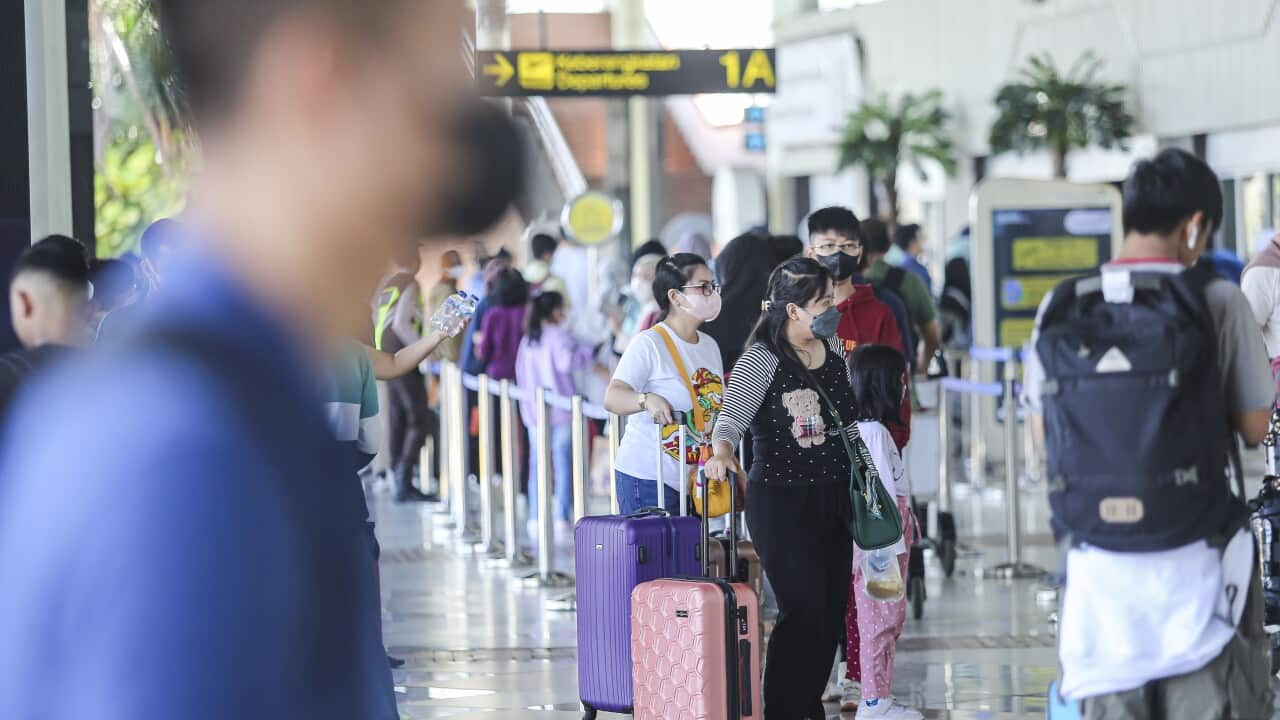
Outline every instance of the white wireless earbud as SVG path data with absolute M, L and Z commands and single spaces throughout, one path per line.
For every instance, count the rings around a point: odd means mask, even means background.
M 1189 250 L 1194 250 L 1197 244 L 1198 238 L 1198 227 L 1192 227 L 1189 234 L 1187 244 Z

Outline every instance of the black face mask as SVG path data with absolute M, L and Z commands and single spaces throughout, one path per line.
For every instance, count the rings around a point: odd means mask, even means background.
M 859 258 L 841 251 L 828 256 L 817 256 L 817 260 L 832 274 L 834 281 L 841 282 L 848 280 L 858 271 Z

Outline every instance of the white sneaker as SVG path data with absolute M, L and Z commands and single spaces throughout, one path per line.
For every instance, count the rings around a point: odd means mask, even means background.
M 843 692 L 840 698 L 841 706 L 841 712 L 853 712 L 859 709 L 861 698 L 861 693 L 860 684 L 851 680 L 846 680 L 843 688 Z
M 842 689 L 839 683 L 832 682 L 828 682 L 821 698 L 823 703 L 829 703 L 834 702 L 841 697 Z
M 855 718 L 859 720 L 923 720 L 923 716 L 920 712 L 896 702 L 892 696 L 872 701 L 864 701 L 859 706 Z M 876 704 L 868 704 L 872 702 Z
M 846 684 L 848 681 L 845 677 L 846 662 L 836 662 L 833 667 L 831 676 L 821 698 L 822 702 L 827 703 L 835 702 L 841 698 Z

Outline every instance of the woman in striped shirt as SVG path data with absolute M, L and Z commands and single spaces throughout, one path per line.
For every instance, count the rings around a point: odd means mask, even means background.
M 754 459 L 750 469 L 746 497 L 747 524 L 778 601 L 779 617 L 768 648 L 763 692 L 766 720 L 794 720 L 826 717 L 821 698 L 843 629 L 852 562 L 849 485 L 851 464 L 838 432 L 856 433 L 856 423 L 842 424 L 857 417 L 842 344 L 834 335 L 841 316 L 835 308 L 831 274 L 814 259 L 798 258 L 786 262 L 773 272 L 761 317 L 752 334 L 752 342 L 736 364 L 726 391 L 714 436 L 714 455 L 705 468 L 708 478 L 721 479 L 740 471 L 733 450 L 748 427 L 753 437 Z M 823 392 L 835 406 L 839 417 L 827 404 Z

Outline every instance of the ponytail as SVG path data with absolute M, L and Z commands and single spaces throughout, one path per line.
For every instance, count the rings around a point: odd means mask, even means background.
M 525 333 L 532 345 L 540 341 L 545 323 L 554 313 L 564 305 L 564 298 L 559 292 L 549 291 L 535 296 L 530 304 L 526 319 Z
M 670 290 L 680 291 L 689 282 L 698 267 L 707 265 L 707 259 L 692 253 L 678 253 L 662 258 L 655 267 L 655 277 L 653 285 L 653 294 L 660 311 L 657 322 L 665 321 L 671 309 Z

